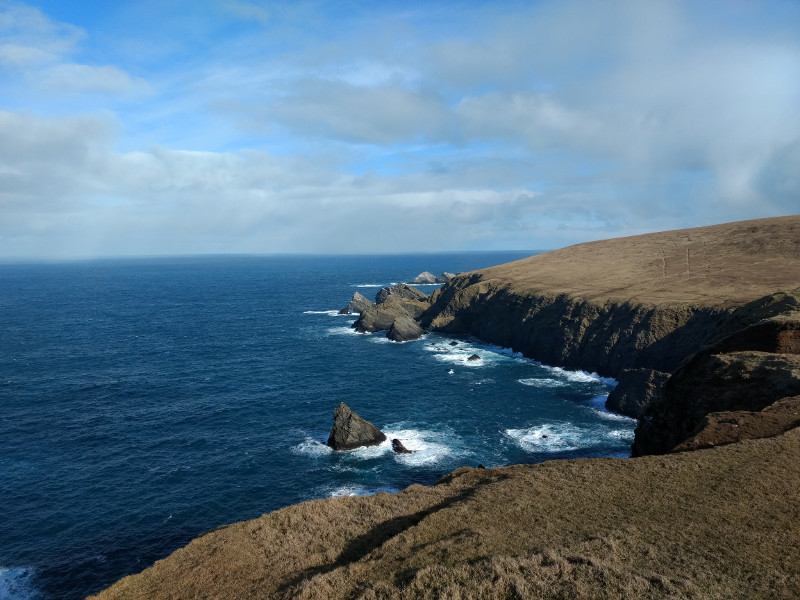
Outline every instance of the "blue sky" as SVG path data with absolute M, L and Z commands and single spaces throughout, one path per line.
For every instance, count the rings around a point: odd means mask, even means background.
M 683 2 L 627 0 L 511 2 L 278 2 L 234 0 L 0 2 L 0 258 L 69 258 L 124 255 L 299 252 L 360 253 L 553 248 L 588 240 L 800 212 L 800 3 L 793 0 Z

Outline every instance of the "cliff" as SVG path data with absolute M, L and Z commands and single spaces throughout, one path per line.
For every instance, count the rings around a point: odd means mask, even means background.
M 126 577 L 94 598 L 100 599 L 221 598 L 796 598 L 800 596 L 797 550 L 800 546 L 800 468 L 800 226 L 800 216 L 735 223 L 584 244 L 456 277 L 435 294 L 421 321 L 430 329 L 476 336 L 515 349 L 544 362 L 631 379 L 622 403 L 642 412 L 634 449 L 640 458 L 557 461 L 487 470 L 462 468 L 431 487 L 413 485 L 400 493 L 311 501 L 219 529 L 197 539 L 140 574 Z M 653 394 L 653 402 L 638 402 L 639 393 Z

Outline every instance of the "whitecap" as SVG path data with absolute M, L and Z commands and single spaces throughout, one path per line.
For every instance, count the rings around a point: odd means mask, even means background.
M 307 435 L 303 442 L 293 447 L 291 451 L 296 454 L 300 454 L 314 457 L 329 456 L 334 450 L 322 442 Z
M 388 439 L 399 439 L 406 448 L 412 452 L 408 454 L 394 454 L 394 458 L 402 464 L 415 467 L 435 464 L 455 454 L 462 454 L 452 442 L 459 441 L 452 434 L 427 430 L 405 429 L 385 430 Z M 451 444 L 444 443 L 450 441 Z
M 592 445 L 591 432 L 568 423 L 552 423 L 520 429 L 508 429 L 504 431 L 505 435 L 510 438 L 525 451 L 532 452 L 565 452 Z
M 569 385 L 568 381 L 550 378 L 524 378 L 516 380 L 520 383 L 527 386 L 548 388 L 557 387 L 563 387 Z
M 301 314 L 316 315 L 326 315 L 334 317 L 342 316 L 349 317 L 353 316 L 350 314 L 343 314 L 338 311 L 340 310 L 306 310 Z
M 589 408 L 598 416 L 603 419 L 614 421 L 630 423 L 632 425 L 636 423 L 636 419 L 627 416 L 622 414 L 612 412 L 605 408 L 605 403 L 607 399 L 607 396 L 597 396 L 591 399 L 591 403 L 593 406 Z
M 541 367 L 556 376 L 570 382 L 577 383 L 599 383 L 605 386 L 612 388 L 616 386 L 617 382 L 614 378 L 602 377 L 595 373 L 591 373 L 584 371 L 575 370 L 575 371 L 565 369 L 561 367 L 550 366 L 542 364 Z
M 480 367 L 485 366 L 490 359 L 485 355 L 479 354 L 479 350 L 470 348 L 465 350 L 456 350 L 440 348 L 435 346 L 426 346 L 426 349 L 435 353 L 434 358 L 439 361 L 471 367 Z M 478 358 L 469 359 L 476 354 Z
M 397 285 L 397 281 L 392 283 L 376 283 L 378 284 L 373 283 L 351 284 L 351 287 L 362 288 L 379 288 L 388 287 L 392 286 Z
M 352 327 L 348 326 L 341 326 L 337 327 L 326 328 L 326 332 L 330 335 L 353 335 L 351 334 L 359 335 L 363 335 Z
M 633 430 L 627 429 L 629 430 L 613 430 L 609 431 L 608 435 L 613 438 L 623 441 L 632 443 L 634 439 L 635 435 Z
M 32 600 L 40 596 L 33 584 L 33 579 L 35 572 L 34 567 L 0 567 L 0 598 L 10 600 Z
M 370 488 L 355 484 L 348 484 L 336 488 L 328 492 L 326 496 L 333 498 L 347 496 L 361 496 L 374 495 L 381 492 L 395 493 L 400 490 L 393 488 Z

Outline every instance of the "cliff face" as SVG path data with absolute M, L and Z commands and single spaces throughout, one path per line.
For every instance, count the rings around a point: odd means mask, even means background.
M 672 371 L 690 354 L 699 347 L 709 334 L 729 313 L 729 309 L 715 306 L 680 305 L 656 306 L 638 304 L 630 301 L 589 301 L 563 294 L 555 295 L 545 293 L 520 291 L 485 281 L 482 273 L 460 277 L 438 293 L 431 308 L 422 317 L 423 325 L 440 332 L 473 335 L 485 341 L 514 349 L 534 359 L 550 364 L 597 372 L 602 375 L 619 376 L 623 369 L 643 368 Z

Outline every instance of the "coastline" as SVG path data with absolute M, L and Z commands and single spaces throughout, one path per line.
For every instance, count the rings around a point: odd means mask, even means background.
M 220 597 L 225 598 L 288 597 L 322 598 L 357 597 L 413 598 L 472 592 L 491 582 L 489 598 L 534 595 L 583 597 L 702 598 L 800 595 L 800 581 L 792 569 L 800 537 L 800 526 L 793 517 L 800 493 L 800 476 L 792 466 L 800 454 L 794 395 L 800 376 L 797 354 L 798 311 L 800 217 L 784 217 L 585 244 L 457 277 L 432 296 L 432 305 L 420 320 L 434 331 L 473 335 L 543 362 L 625 378 L 626 369 L 657 368 L 673 374 L 684 390 L 693 385 L 726 398 L 726 406 L 692 404 L 692 435 L 710 434 L 702 419 L 726 410 L 740 410 L 732 379 L 698 380 L 690 359 L 722 356 L 773 385 L 762 403 L 745 411 L 753 418 L 784 397 L 791 406 L 771 435 L 740 436 L 717 448 L 713 437 L 693 452 L 670 453 L 675 435 L 633 459 L 579 459 L 483 470 L 459 469 L 432 487 L 412 486 L 398 494 L 307 502 L 222 528 L 198 539 L 138 575 L 126 577 L 94 598 Z M 688 417 L 670 377 L 659 400 L 645 409 L 643 436 L 675 430 Z M 584 278 L 590 268 L 600 273 L 622 259 L 628 272 L 601 282 Z M 701 266 L 692 272 L 692 250 Z

